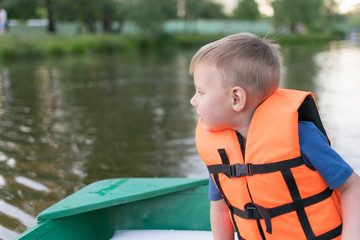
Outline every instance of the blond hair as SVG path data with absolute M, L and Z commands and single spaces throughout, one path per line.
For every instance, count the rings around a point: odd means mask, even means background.
M 193 57 L 190 64 L 190 74 L 193 74 L 196 67 L 199 63 L 205 63 L 215 66 L 218 70 L 221 76 L 221 82 L 225 88 L 230 89 L 235 86 L 239 86 L 245 89 L 246 92 L 260 101 L 264 100 L 278 89 L 280 81 L 281 70 L 279 45 L 250 33 L 239 33 L 228 36 L 216 41 L 203 46 Z

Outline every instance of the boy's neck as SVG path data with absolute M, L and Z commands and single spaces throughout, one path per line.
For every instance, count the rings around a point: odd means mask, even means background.
M 249 109 L 248 109 L 243 112 L 239 113 L 242 115 L 239 115 L 239 119 L 241 119 L 239 122 L 238 126 L 235 130 L 239 133 L 240 133 L 243 138 L 244 142 L 246 142 L 248 132 L 253 115 L 257 107 Z

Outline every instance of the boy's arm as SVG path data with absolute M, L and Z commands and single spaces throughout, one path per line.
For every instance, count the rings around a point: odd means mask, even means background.
M 229 214 L 228 208 L 223 198 L 222 200 L 215 201 L 211 201 L 210 212 L 210 216 L 212 232 L 214 239 L 215 240 L 234 240 L 234 228 L 231 221 Z
M 343 226 L 342 239 L 347 240 L 349 239 L 354 240 L 360 240 L 360 206 L 359 202 L 360 196 L 360 178 L 354 171 L 351 176 L 339 187 L 337 189 L 341 194 L 341 204 L 343 216 Z

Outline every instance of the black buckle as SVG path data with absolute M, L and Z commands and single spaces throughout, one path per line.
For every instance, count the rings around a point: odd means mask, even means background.
M 255 219 L 253 220 L 261 219 L 263 218 L 259 212 L 256 206 L 252 203 L 248 203 L 244 206 L 247 217 L 247 219 Z
M 229 166 L 230 170 L 230 177 L 239 177 L 252 175 L 251 172 L 251 168 L 252 164 L 248 163 L 246 164 L 237 164 L 231 165 Z
M 259 205 L 255 204 L 250 202 L 245 205 L 244 208 L 247 215 L 248 219 L 255 219 L 255 220 L 259 219 L 263 219 L 265 220 L 266 230 L 268 233 L 272 234 L 272 228 L 271 217 L 270 217 L 268 209 Z

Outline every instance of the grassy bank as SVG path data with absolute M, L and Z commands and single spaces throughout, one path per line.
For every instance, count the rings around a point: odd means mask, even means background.
M 26 58 L 37 58 L 49 56 L 56 56 L 76 54 L 98 53 L 115 52 L 125 51 L 137 48 L 141 45 L 140 39 L 132 39 L 119 36 L 103 35 L 80 35 L 76 36 L 42 35 L 37 36 L 33 35 L 26 36 L 12 35 L 8 35 L 0 37 L 0 59 L 7 60 Z
M 6 35 L 0 37 L 0 60 L 7 60 L 37 58 L 52 56 L 87 54 L 106 53 L 112 53 L 130 51 L 136 51 L 140 50 L 165 48 L 169 49 L 187 47 L 198 47 L 222 37 L 224 35 L 166 35 L 155 38 L 147 36 L 102 35 L 76 35 L 72 36 L 52 35 L 31 35 L 27 36 L 19 35 Z M 298 35 L 293 36 L 277 35 L 271 35 L 267 37 L 273 39 L 281 44 L 292 44 L 315 43 L 328 41 L 337 39 L 341 39 L 341 36 L 307 35 L 300 36 Z

